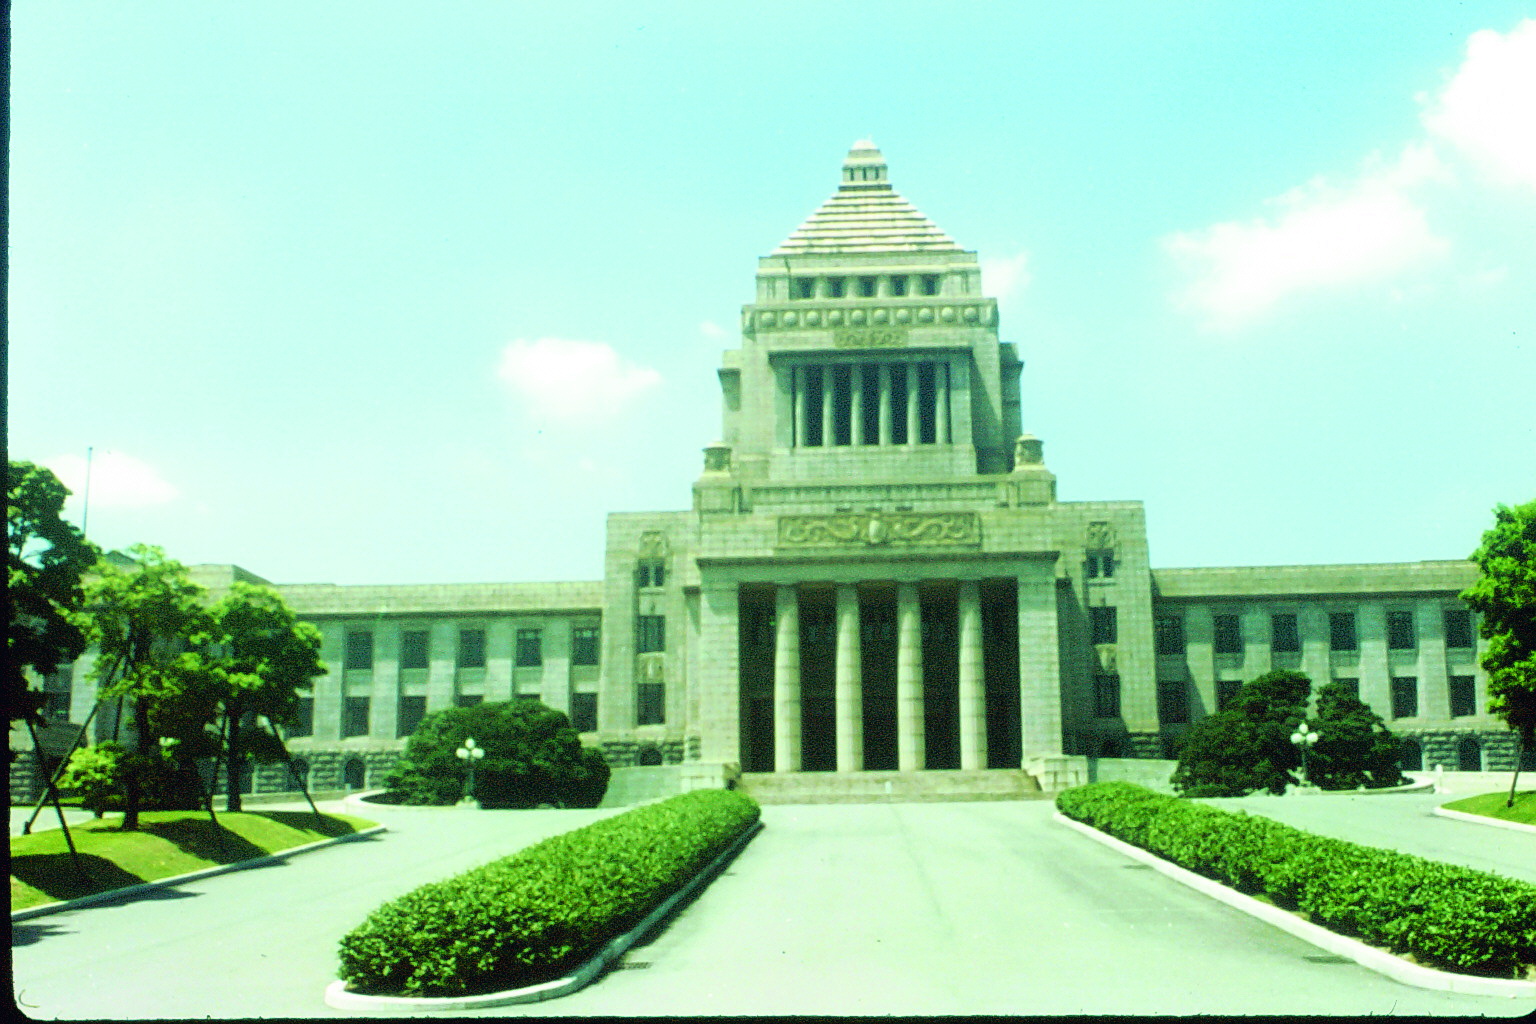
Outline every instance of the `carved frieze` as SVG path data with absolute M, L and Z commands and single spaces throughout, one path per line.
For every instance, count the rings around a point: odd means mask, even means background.
M 839 348 L 867 348 L 902 347 L 907 344 L 907 330 L 899 327 L 887 327 L 885 328 L 845 328 L 834 331 L 834 345 Z
M 778 545 L 782 547 L 855 546 L 879 547 L 934 546 L 979 546 L 981 542 L 980 520 L 975 512 L 937 512 L 877 513 L 782 515 L 778 520 Z
M 646 531 L 639 537 L 638 554 L 643 558 L 665 558 L 669 553 L 669 544 L 665 533 L 661 531 Z
M 1093 521 L 1087 524 L 1086 537 L 1086 547 L 1090 549 L 1108 549 L 1117 547 L 1117 539 L 1116 532 L 1112 524 L 1107 521 Z

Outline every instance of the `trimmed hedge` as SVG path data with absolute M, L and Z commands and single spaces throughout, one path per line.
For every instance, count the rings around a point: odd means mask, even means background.
M 1055 803 L 1060 813 L 1247 894 L 1266 897 L 1282 908 L 1305 913 L 1313 922 L 1400 954 L 1410 954 L 1421 964 L 1468 974 L 1520 979 L 1536 967 L 1536 885 L 1484 872 L 1304 832 L 1265 818 L 1191 802 L 1121 782 L 1102 782 L 1060 792 Z
M 700 790 L 637 808 L 543 841 L 510 856 L 439 882 L 429 883 L 381 906 L 340 942 L 341 976 L 356 993 L 418 996 L 452 996 L 500 991 L 557 978 L 632 926 L 695 875 L 760 817 L 758 805 L 737 791 Z

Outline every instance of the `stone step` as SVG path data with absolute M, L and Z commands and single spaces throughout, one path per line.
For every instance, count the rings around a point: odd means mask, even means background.
M 736 786 L 762 804 L 912 802 L 1047 799 L 1035 777 L 1021 770 L 993 770 L 939 770 L 910 772 L 884 771 L 848 772 L 743 773 Z

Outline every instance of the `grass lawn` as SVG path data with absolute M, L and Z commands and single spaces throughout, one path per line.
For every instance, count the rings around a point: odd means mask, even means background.
M 143 811 L 139 832 L 120 831 L 120 817 L 70 826 L 88 880 L 77 875 L 62 831 L 56 829 L 11 838 L 11 905 L 13 910 L 97 893 L 274 853 L 327 838 L 351 834 L 373 826 L 373 822 L 345 815 L 322 815 L 318 822 L 310 811 L 218 813 L 219 827 L 214 826 L 204 811 Z
M 1458 800 L 1442 805 L 1447 809 L 1486 816 L 1523 824 L 1536 825 L 1536 790 L 1516 791 L 1513 808 L 1504 806 L 1509 795 L 1507 789 L 1498 792 L 1483 794 Z

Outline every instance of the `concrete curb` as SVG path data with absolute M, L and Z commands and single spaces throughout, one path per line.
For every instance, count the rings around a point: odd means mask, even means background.
M 1286 910 L 1250 897 L 1215 881 L 1178 866 L 1144 850 L 1056 812 L 1053 819 L 1109 847 L 1150 866 L 1171 878 L 1243 912 L 1273 925 L 1317 947 L 1350 959 L 1364 967 L 1408 985 L 1463 994 L 1536 999 L 1536 982 L 1462 975 L 1413 964 L 1397 956 L 1307 921 Z
M 1453 810 L 1443 806 L 1434 808 L 1433 813 L 1438 816 L 1493 827 L 1536 834 L 1536 826 L 1516 822 L 1512 822 L 1487 816 Z
M 169 888 L 190 881 L 279 862 L 292 856 L 333 845 L 367 838 L 385 831 L 387 826 L 377 825 L 363 831 L 313 842 L 257 858 L 212 867 L 65 901 L 45 904 L 11 912 L 12 922 L 126 898 L 159 889 Z
M 324 991 L 324 1001 L 328 1006 L 338 1009 L 378 1013 L 392 1011 L 455 1011 L 541 1001 L 565 995 L 584 987 L 659 922 L 682 900 L 700 889 L 717 875 L 763 827 L 760 819 L 739 836 L 686 884 L 660 904 L 635 926 L 607 943 L 590 959 L 567 976 L 530 986 L 473 996 L 430 997 L 373 996 L 349 992 L 343 980 L 333 981 Z

